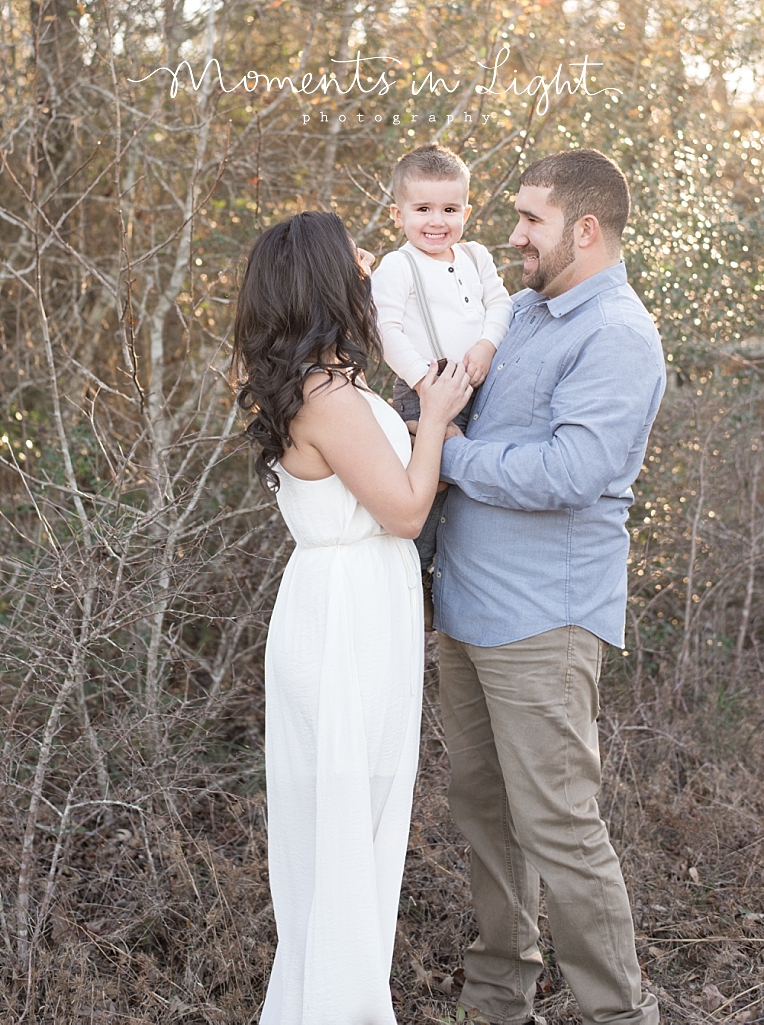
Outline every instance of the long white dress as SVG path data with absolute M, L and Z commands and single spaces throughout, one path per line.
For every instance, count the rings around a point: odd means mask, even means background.
M 278 936 L 278 945 L 260 1025 L 395 1025 L 389 979 L 418 755 L 423 669 L 422 597 L 418 558 L 413 543 L 396 538 L 381 527 L 336 476 L 314 481 L 296 479 L 279 466 L 278 504 L 297 545 L 284 573 L 271 620 L 265 657 L 267 783 L 269 871 Z M 405 466 L 411 453 L 407 428 L 392 408 L 375 394 L 363 391 L 377 420 Z

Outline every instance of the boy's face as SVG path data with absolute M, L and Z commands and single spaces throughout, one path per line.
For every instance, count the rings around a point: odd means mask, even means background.
M 471 210 L 463 184 L 457 180 L 410 180 L 406 183 L 403 196 L 399 197 L 400 203 L 391 205 L 390 213 L 397 226 L 403 229 L 408 240 L 418 249 L 437 259 L 452 260 L 451 248 L 461 237 L 464 226 Z

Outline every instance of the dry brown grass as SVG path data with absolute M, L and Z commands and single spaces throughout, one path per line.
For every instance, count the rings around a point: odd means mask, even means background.
M 390 168 L 414 138 L 392 121 L 403 95 L 365 96 L 366 124 L 322 128 L 317 109 L 340 110 L 344 100 L 271 92 L 224 94 L 211 82 L 172 98 L 167 79 L 129 82 L 188 53 L 197 72 L 214 53 L 230 82 L 251 67 L 271 75 L 299 60 L 312 72 L 362 27 L 370 46 L 405 57 L 402 85 L 428 37 L 438 63 L 497 45 L 511 17 L 524 53 L 521 80 L 573 53 L 559 43 L 562 4 L 410 3 L 404 20 L 392 4 L 227 1 L 223 4 L 107 0 L 100 4 L 6 1 L 0 24 L 2 262 L 0 268 L 0 662 L 0 1023 L 256 1022 L 275 941 L 266 874 L 260 665 L 268 618 L 288 543 L 279 515 L 254 485 L 251 460 L 240 453 L 225 375 L 238 265 L 259 231 L 285 215 L 331 202 L 358 242 L 380 254 L 398 243 L 386 220 Z M 607 52 L 608 75 L 623 88 L 618 109 L 592 95 L 592 118 L 582 119 L 581 97 L 566 97 L 544 118 L 514 104 L 506 123 L 456 125 L 447 140 L 473 165 L 471 236 L 494 248 L 511 290 L 520 285 L 506 239 L 514 218 L 513 195 L 521 164 L 569 141 L 618 155 L 636 187 L 625 253 L 630 276 L 661 329 L 674 383 L 652 437 L 633 507 L 629 658 L 614 660 L 604 686 L 605 809 L 632 889 L 642 961 L 671 1021 L 762 1020 L 761 717 L 764 527 L 760 480 L 764 409 L 762 331 L 761 109 L 726 92 L 721 66 L 702 83 L 677 56 L 686 52 L 711 68 L 720 53 L 754 71 L 760 62 L 762 5 L 723 0 L 695 17 L 693 4 L 655 0 L 647 35 L 644 4 L 620 4 L 616 35 L 610 3 L 583 3 L 574 18 L 576 53 Z M 443 1020 L 453 1013 L 461 953 L 473 934 L 465 849 L 446 807 L 447 762 L 439 732 L 431 664 L 422 760 L 393 981 L 401 1024 Z M 553 1024 L 573 1013 L 546 935 L 547 966 L 539 1001 Z M 461 95 L 432 94 L 426 102 L 442 121 L 458 102 L 476 109 L 465 62 Z
M 0 1021 L 59 1025 L 78 1023 L 256 1023 L 276 939 L 267 883 L 265 803 L 258 748 L 263 716 L 262 691 L 256 679 L 229 710 L 228 756 L 173 781 L 172 800 L 156 786 L 146 817 L 116 804 L 110 821 L 95 814 L 72 835 L 56 900 L 37 943 L 32 975 L 21 979 L 6 972 Z M 612 665 L 603 682 L 602 746 L 606 780 L 601 802 L 622 860 L 632 898 L 645 982 L 659 995 L 666 1023 L 753 1022 L 764 1020 L 764 895 L 762 741 L 750 693 L 728 708 L 706 708 L 668 722 L 652 722 L 649 704 L 635 711 L 621 661 Z M 446 794 L 448 767 L 437 708 L 437 648 L 429 648 L 421 766 L 403 892 L 392 984 L 400 1025 L 445 1022 L 454 1016 L 463 948 L 474 936 L 465 845 L 449 818 Z M 538 1007 L 551 1025 L 577 1021 L 575 1004 L 557 969 L 549 933 L 542 929 L 546 968 L 540 983 Z M 19 857 L 18 838 L 4 832 L 2 875 L 11 875 Z M 128 803 L 134 787 L 150 792 L 149 779 L 134 778 L 113 798 Z
M 749 718 L 756 701 L 723 711 L 716 707 L 669 722 L 652 720 L 649 705 L 636 710 L 621 664 L 613 660 L 604 680 L 601 736 L 605 778 L 601 805 L 621 857 L 633 905 L 640 959 L 647 983 L 659 997 L 665 1022 L 764 1021 L 764 788 L 761 777 L 762 747 L 759 724 Z M 454 1015 L 454 999 L 441 992 L 458 986 L 460 954 L 476 932 L 470 909 L 465 844 L 449 819 L 446 794 L 448 768 L 438 721 L 434 664 L 428 674 L 423 751 L 410 849 L 402 898 L 401 924 L 393 986 L 401 995 L 401 1023 L 441 1022 Z M 539 984 L 538 1009 L 551 1025 L 579 1021 L 573 999 L 556 966 L 552 941 L 542 917 L 545 970 Z

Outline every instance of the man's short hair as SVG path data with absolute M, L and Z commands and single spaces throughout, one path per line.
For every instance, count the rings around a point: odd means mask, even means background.
M 408 182 L 416 180 L 442 181 L 447 180 L 459 181 L 463 185 L 466 196 L 469 189 L 470 173 L 469 169 L 462 159 L 454 152 L 437 144 L 432 144 L 416 148 L 399 159 L 393 171 L 391 188 L 395 203 L 402 199 Z
M 615 162 L 600 152 L 592 149 L 580 149 L 560 152 L 535 161 L 524 170 L 519 179 L 521 185 L 552 188 L 547 200 L 563 211 L 566 227 L 588 214 L 596 217 L 607 243 L 614 245 L 619 243 L 630 212 L 629 188 L 625 176 Z

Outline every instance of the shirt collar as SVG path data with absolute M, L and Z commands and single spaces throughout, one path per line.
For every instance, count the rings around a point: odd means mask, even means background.
M 456 261 L 460 258 L 460 243 L 455 243 L 452 247 L 454 254 L 454 261 L 440 260 L 433 260 L 431 256 L 419 249 L 408 240 L 399 248 L 415 255 L 418 260 L 429 266 L 434 262 L 443 264 L 448 267 L 453 266 Z
M 545 302 L 551 315 L 556 318 L 562 317 L 600 293 L 610 288 L 627 284 L 625 263 L 621 261 L 617 264 L 596 273 L 560 295 L 550 299 L 532 289 L 526 289 L 517 294 L 514 300 L 516 313 L 532 305 Z

